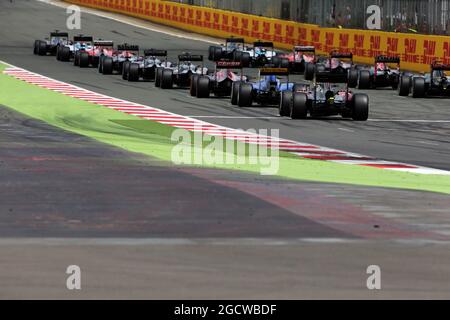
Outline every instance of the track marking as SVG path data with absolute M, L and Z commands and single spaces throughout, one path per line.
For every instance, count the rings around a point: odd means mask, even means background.
M 438 120 L 412 119 L 370 119 L 367 121 L 378 122 L 403 122 L 410 123 L 408 122 L 415 123 L 413 122 L 420 123 L 450 123 L 450 120 Z
M 108 96 L 91 91 L 41 75 L 17 67 L 12 66 L 4 70 L 4 73 L 23 81 L 69 96 L 141 118 L 178 128 L 182 128 L 194 132 L 199 132 L 213 136 L 220 136 L 230 140 L 239 141 L 251 144 L 264 145 L 270 148 L 289 152 L 305 159 L 312 159 L 326 161 L 391 170 L 397 170 L 415 173 L 450 175 L 449 171 L 435 169 L 395 162 L 390 162 L 362 155 L 306 143 L 252 133 L 242 130 L 221 126 L 190 117 L 183 116 L 152 107 Z
M 272 116 L 229 116 L 188 116 L 186 117 L 195 118 L 201 118 L 220 119 L 283 119 L 282 117 Z M 286 118 L 286 120 L 291 120 L 287 118 Z

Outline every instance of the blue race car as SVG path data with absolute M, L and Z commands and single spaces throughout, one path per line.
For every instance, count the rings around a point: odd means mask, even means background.
M 245 83 L 241 82 L 234 82 L 232 88 L 231 103 L 240 107 L 251 107 L 255 102 L 259 105 L 272 106 L 278 106 L 281 99 L 281 92 L 288 90 L 292 90 L 294 83 L 289 82 L 289 68 L 279 68 L 271 67 L 269 68 L 264 68 L 260 69 L 260 74 L 258 80 L 255 82 L 249 82 Z M 276 76 L 283 76 L 287 77 L 286 81 L 283 81 Z

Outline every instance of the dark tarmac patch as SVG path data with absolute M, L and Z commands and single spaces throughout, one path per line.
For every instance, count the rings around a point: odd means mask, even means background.
M 140 155 L 129 153 L 53 127 L 39 121 L 28 119 L 3 107 L 0 110 L 0 166 L 1 170 L 0 195 L 0 234 L 4 237 L 153 237 L 189 238 L 218 237 L 351 237 L 346 234 L 304 218 L 251 195 L 210 181 Z

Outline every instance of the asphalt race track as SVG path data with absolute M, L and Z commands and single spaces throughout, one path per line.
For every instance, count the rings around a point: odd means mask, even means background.
M 203 100 L 191 98 L 185 90 L 173 90 L 169 92 L 155 88 L 153 83 L 127 83 L 117 76 L 101 76 L 94 70 L 89 71 L 73 67 L 71 63 L 58 63 L 54 57 L 45 58 L 31 55 L 30 49 L 35 39 L 41 39 L 54 29 L 65 29 L 65 10 L 29 0 L 15 3 L 16 8 L 24 4 L 24 8 L 11 14 L 2 8 L 0 27 L 8 32 L 3 33 L 0 59 L 28 70 L 112 96 L 161 108 L 178 114 L 201 117 L 209 117 L 202 120 L 231 127 L 245 129 L 279 129 L 281 137 L 367 155 L 386 160 L 403 162 L 440 169 L 450 170 L 450 104 L 448 99 L 418 100 L 400 97 L 392 90 L 370 91 L 370 121 L 366 123 L 358 123 L 337 119 L 298 121 L 278 117 L 278 110 L 274 108 L 250 108 L 242 109 L 232 106 L 227 99 Z M 154 33 L 121 23 L 92 15 L 84 14 L 82 18 L 82 34 L 91 34 L 95 37 L 114 40 L 116 44 L 127 42 L 140 45 L 141 48 L 169 49 L 170 59 L 175 60 L 178 55 L 184 51 L 207 56 L 208 43 L 175 37 L 159 33 Z M 255 119 L 255 117 L 276 117 L 279 119 Z M 10 4 L 1 4 L 6 7 Z
M 251 298 L 450 298 L 450 247 L 450 199 L 446 194 L 284 180 L 228 171 L 169 167 L 159 161 L 102 144 L 85 137 L 63 131 L 0 106 L 0 298 L 221 298 L 228 299 Z M 71 63 L 58 63 L 54 57 L 39 57 L 32 54 L 33 40 L 43 38 L 53 29 L 65 29 L 66 10 L 35 1 L 0 2 L 0 59 L 16 66 L 104 94 L 152 106 L 234 128 L 277 128 L 282 137 L 400 162 L 450 170 L 450 100 L 401 98 L 390 90 L 370 91 L 370 120 L 365 123 L 331 119 L 296 121 L 278 117 L 278 110 L 273 108 L 238 108 L 221 99 L 196 100 L 182 90 L 162 91 L 149 82 L 129 83 L 116 76 L 102 76 L 95 70 L 75 68 Z M 184 51 L 206 55 L 209 44 L 150 31 L 89 14 L 82 14 L 82 32 L 99 38 L 138 44 L 143 48 L 168 49 L 172 59 Z M 80 265 L 85 276 L 81 292 L 70 292 L 65 289 L 65 268 L 72 263 Z M 374 264 L 382 266 L 383 290 L 375 292 L 366 289 L 366 267 Z

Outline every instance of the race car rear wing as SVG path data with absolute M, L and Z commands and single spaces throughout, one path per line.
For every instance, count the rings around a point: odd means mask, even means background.
M 265 68 L 261 68 L 260 71 L 260 75 L 263 76 L 277 75 L 282 76 L 288 76 L 289 74 L 289 69 L 287 68 L 280 68 L 269 67 Z
M 353 54 L 350 52 L 343 53 L 343 52 L 332 51 L 330 54 L 330 58 L 347 59 L 353 59 Z
M 151 57 L 166 57 L 167 55 L 167 50 L 166 50 L 149 49 L 145 50 L 144 51 L 144 56 Z
M 326 72 L 316 72 L 315 77 L 315 81 L 319 83 L 348 83 L 348 74 L 346 73 L 336 73 L 330 72 L 324 71 Z
M 195 62 L 193 61 L 199 62 L 203 61 L 203 55 L 198 55 L 182 54 L 184 55 L 179 55 L 178 58 L 180 62 Z
M 258 47 L 265 48 L 273 48 L 274 46 L 273 42 L 267 42 L 257 41 L 252 45 L 256 48 Z
M 122 45 L 118 45 L 118 51 L 139 51 L 139 46 L 137 45 L 121 44 Z
M 313 46 L 295 46 L 294 49 L 295 52 L 310 52 L 315 53 L 315 47 Z
M 375 58 L 375 63 L 393 63 L 400 64 L 400 57 L 396 56 L 378 56 L 376 57 Z
M 243 43 L 245 42 L 243 38 L 227 38 L 226 41 L 226 43 Z
M 62 37 L 68 38 L 69 36 L 70 35 L 66 32 L 51 32 L 50 35 L 50 37 L 57 37 L 64 38 Z
M 112 41 L 100 40 L 96 40 L 93 42 L 94 46 L 101 47 L 112 47 L 114 46 L 114 42 Z
M 93 37 L 91 36 L 74 36 L 74 37 L 73 41 L 76 42 L 93 42 Z

